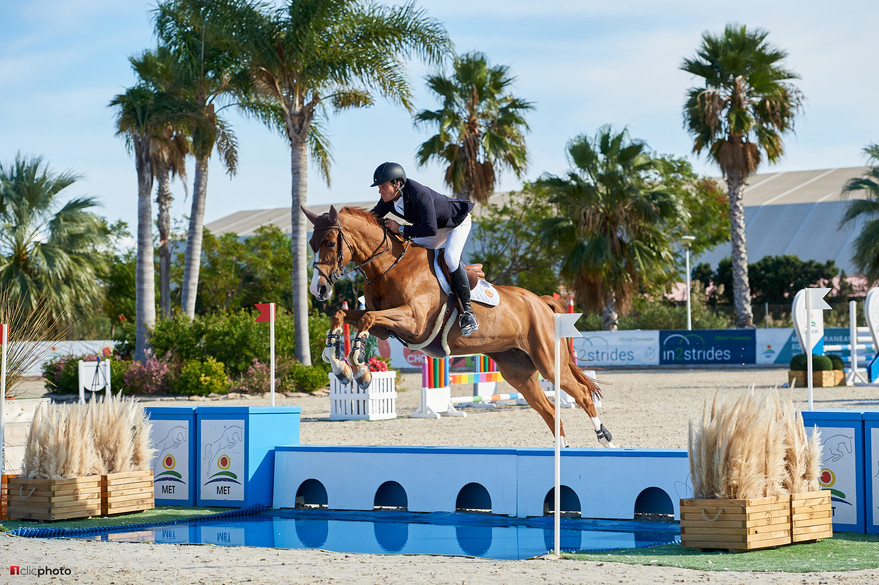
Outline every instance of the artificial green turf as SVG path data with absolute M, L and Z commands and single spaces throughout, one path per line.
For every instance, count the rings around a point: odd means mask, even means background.
M 231 508 L 211 507 L 158 506 L 154 509 L 140 512 L 114 516 L 72 520 L 63 520 L 52 522 L 47 522 L 12 520 L 3 520 L 0 524 L 0 530 L 7 531 L 21 527 L 36 528 L 104 528 L 133 525 L 147 523 L 158 523 L 183 520 L 189 518 L 200 517 L 229 511 Z
M 833 538 L 811 543 L 802 543 L 775 548 L 737 553 L 714 551 L 701 552 L 674 544 L 638 549 L 621 549 L 597 553 L 578 553 L 564 554 L 565 558 L 593 561 L 665 566 L 710 571 L 747 571 L 796 573 L 848 571 L 879 568 L 879 536 L 851 533 L 836 533 Z

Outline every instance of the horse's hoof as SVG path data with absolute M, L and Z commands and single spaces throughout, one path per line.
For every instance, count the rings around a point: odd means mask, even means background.
M 367 366 L 361 366 L 354 375 L 354 377 L 357 381 L 358 385 L 361 390 L 366 390 L 371 383 L 371 373 Z
M 341 372 L 335 373 L 337 380 L 343 385 L 347 385 L 352 382 L 352 378 L 350 374 L 346 375 L 346 374 L 340 371 Z
M 606 428 L 602 423 L 600 429 L 595 431 L 598 439 L 601 445 L 605 447 L 614 447 L 614 444 L 612 442 L 612 435 Z

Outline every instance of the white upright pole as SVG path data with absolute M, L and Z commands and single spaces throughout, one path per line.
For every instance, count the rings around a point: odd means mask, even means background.
M 560 315 L 555 313 L 554 318 L 555 341 L 554 346 L 554 387 L 555 391 L 554 402 L 554 432 L 555 436 L 554 455 L 554 549 L 555 555 L 560 556 L 560 449 L 561 443 L 560 426 L 560 399 L 561 389 L 560 380 L 561 352 L 560 347 L 561 343 L 560 336 Z
M 270 303 L 270 382 L 271 406 L 275 407 L 275 303 Z
M 686 298 L 687 320 L 687 331 L 692 330 L 691 309 L 691 287 L 690 264 L 689 260 L 690 256 L 689 251 L 689 246 L 686 246 L 686 251 L 685 255 L 686 261 Z
M 808 394 L 809 410 L 813 410 L 813 384 L 812 339 L 812 309 L 811 296 L 807 288 L 805 297 L 806 315 L 806 344 L 805 353 L 807 357 L 807 380 Z
M 5 431 L 4 427 L 5 409 L 6 373 L 7 359 L 8 331 L 8 324 L 3 324 L 0 327 L 0 344 L 2 344 L 2 357 L 0 357 L 0 477 L 5 473 Z

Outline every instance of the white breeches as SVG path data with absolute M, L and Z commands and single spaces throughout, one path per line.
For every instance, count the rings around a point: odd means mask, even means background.
M 459 265 L 464 246 L 468 238 L 472 223 L 470 215 L 468 215 L 462 223 L 456 227 L 452 228 L 440 228 L 436 234 L 432 236 L 413 238 L 413 242 L 423 247 L 436 250 L 445 242 L 444 257 L 447 266 L 450 272 L 457 270 Z

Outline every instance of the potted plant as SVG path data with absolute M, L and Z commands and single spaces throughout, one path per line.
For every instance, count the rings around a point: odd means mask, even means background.
M 836 375 L 834 371 L 833 363 L 829 357 L 824 355 L 812 355 L 812 368 L 813 372 L 812 383 L 813 387 L 827 387 L 836 385 Z M 805 354 L 797 354 L 791 358 L 789 368 L 788 383 L 802 388 L 807 386 L 807 358 Z

